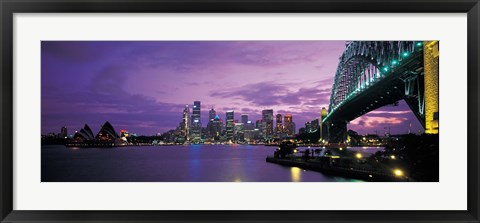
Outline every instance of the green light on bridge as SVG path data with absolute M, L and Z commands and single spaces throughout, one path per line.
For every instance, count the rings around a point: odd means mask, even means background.
M 398 61 L 394 60 L 392 62 L 393 65 L 397 65 L 398 63 Z
M 386 73 L 389 69 L 388 67 L 384 67 L 383 69 Z
M 417 42 L 416 46 L 422 46 L 422 42 Z
M 404 57 L 408 57 L 409 55 L 409 53 L 407 52 L 405 52 L 401 55 Z

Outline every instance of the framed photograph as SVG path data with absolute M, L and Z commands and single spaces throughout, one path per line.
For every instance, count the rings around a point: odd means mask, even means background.
M 1 101 L 1 222 L 148 221 L 155 222 L 359 222 L 382 221 L 416 222 L 421 221 L 479 222 L 478 121 L 479 82 L 478 77 L 478 1 L 323 1 L 162 1 L 13 1 L 1 0 Z

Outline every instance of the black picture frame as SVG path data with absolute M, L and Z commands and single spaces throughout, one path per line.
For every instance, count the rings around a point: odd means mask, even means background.
M 480 158 L 478 150 L 479 104 L 479 32 L 479 18 L 480 6 L 477 0 L 339 0 L 335 1 L 327 0 L 150 0 L 80 0 L 0 0 L 1 18 L 1 56 L 0 65 L 1 69 L 0 84 L 1 115 L 0 124 L 1 128 L 0 141 L 0 216 L 1 222 L 97 222 L 219 222 L 375 222 L 385 222 L 389 221 L 406 222 L 480 222 L 479 189 L 479 162 Z M 48 13 L 80 13 L 84 12 L 95 13 L 151 13 L 156 12 L 203 13 L 207 12 L 220 13 L 312 13 L 458 13 L 468 13 L 468 18 L 468 159 L 468 210 L 464 211 L 214 211 L 47 211 L 29 211 L 13 210 L 13 127 L 13 13 Z

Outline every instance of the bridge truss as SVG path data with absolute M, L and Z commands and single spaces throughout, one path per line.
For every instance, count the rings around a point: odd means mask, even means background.
M 420 122 L 425 127 L 424 70 L 424 41 L 353 41 L 347 43 L 346 49 L 339 60 L 330 97 L 330 102 L 327 116 L 322 120 L 329 124 L 329 137 L 331 142 L 344 142 L 346 138 L 346 123 L 371 111 L 386 105 L 395 103 L 403 99 L 405 100 Z

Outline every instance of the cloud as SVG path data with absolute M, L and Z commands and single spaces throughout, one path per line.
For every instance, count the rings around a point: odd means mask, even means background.
M 287 84 L 282 84 L 271 82 L 262 82 L 260 83 L 248 84 L 238 88 L 218 90 L 211 92 L 210 96 L 218 98 L 226 98 L 239 99 L 251 104 L 254 106 L 258 106 L 301 105 L 305 106 L 312 105 L 317 106 L 321 104 L 327 103 L 330 93 L 330 89 L 318 89 L 317 87 L 307 88 L 301 88 L 297 90 L 291 90 Z

